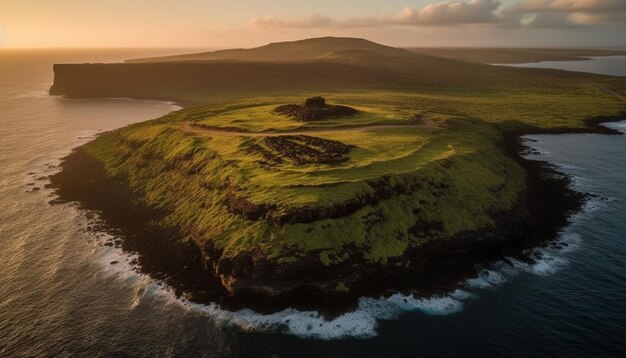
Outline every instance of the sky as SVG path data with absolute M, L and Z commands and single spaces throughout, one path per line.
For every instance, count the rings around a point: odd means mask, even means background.
M 251 47 L 273 42 L 324 36 L 338 36 L 361 37 L 393 46 L 499 46 L 518 47 L 541 46 L 576 47 L 615 47 L 626 48 L 626 0 L 357 0 L 0 0 L 0 47 L 12 48 L 99 47 L 197 47 L 218 48 Z

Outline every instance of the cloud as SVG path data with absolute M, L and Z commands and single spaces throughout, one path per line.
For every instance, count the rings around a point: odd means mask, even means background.
M 555 28 L 562 27 L 577 27 L 599 25 L 614 23 L 626 23 L 626 0 L 523 0 L 518 3 L 505 10 L 504 13 L 514 16 L 513 14 L 517 14 L 521 16 L 531 16 L 532 20 L 522 24 L 527 27 Z
M 575 28 L 580 26 L 571 22 L 567 14 L 548 12 L 532 14 L 524 17 L 520 22 L 520 25 L 527 28 L 545 28 L 549 29 L 566 28 Z
M 392 17 L 394 23 L 428 26 L 449 25 L 467 24 L 490 23 L 501 21 L 495 13 L 502 4 L 500 0 L 472 0 L 468 3 L 457 1 L 453 2 L 447 1 L 430 4 L 419 10 L 412 8 L 406 8 Z
M 591 13 L 577 12 L 573 13 L 568 16 L 569 21 L 575 24 L 584 25 L 598 25 L 608 23 L 626 23 L 626 11 L 620 11 L 622 12 L 606 13 Z
M 501 0 L 474 0 L 464 1 L 457 0 L 432 3 L 421 8 L 407 7 L 395 13 L 366 17 L 358 17 L 338 19 L 323 15 L 319 15 L 298 19 L 287 19 L 272 17 L 253 19 L 252 23 L 257 26 L 281 28 L 343 28 L 393 26 L 419 26 L 423 27 L 481 25 L 508 27 L 541 28 L 556 28 L 589 26 L 613 23 L 626 23 L 626 0 L 521 0 L 511 5 L 504 5 Z
M 428 5 L 421 9 L 407 7 L 396 13 L 369 17 L 336 19 L 321 15 L 316 15 L 300 19 L 290 20 L 274 17 L 270 17 L 253 19 L 253 24 L 261 26 L 274 27 L 309 28 L 336 27 L 372 27 L 390 25 L 435 26 L 491 23 L 500 21 L 495 12 L 501 5 L 501 0 L 470 0 L 469 2 L 455 1 L 444 1 Z
M 513 6 L 513 9 L 519 12 L 529 13 L 530 12 L 542 12 L 587 13 L 602 13 L 618 11 L 626 11 L 626 1 L 622 0 L 524 0 Z

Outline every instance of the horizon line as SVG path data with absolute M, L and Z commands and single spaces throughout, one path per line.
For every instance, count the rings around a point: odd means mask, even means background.
M 88 46 L 61 46 L 57 47 L 51 46 L 0 46 L 0 51 L 7 50 L 199 50 L 203 49 L 209 51 L 213 51 L 237 49 L 252 49 L 263 45 L 248 47 L 235 47 L 187 46 L 183 47 L 177 46 Z M 547 46 L 543 45 L 535 46 L 512 46 L 496 45 L 486 46 L 482 45 L 478 46 L 430 46 L 416 45 L 400 46 L 386 45 L 392 47 L 406 49 L 491 49 L 495 48 L 502 49 L 599 49 L 626 50 L 626 46 L 577 46 L 557 45 Z M 293 42 L 291 41 L 283 41 L 286 42 Z

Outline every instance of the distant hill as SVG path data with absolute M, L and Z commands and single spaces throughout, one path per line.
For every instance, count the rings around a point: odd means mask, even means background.
M 229 60 L 240 61 L 256 61 L 283 62 L 313 60 L 334 55 L 338 52 L 354 51 L 363 54 L 372 54 L 381 56 L 402 57 L 408 58 L 421 56 L 406 50 L 383 45 L 368 40 L 357 38 L 329 37 L 322 37 L 296 41 L 271 43 L 267 45 L 250 49 L 234 49 L 182 55 L 134 59 L 127 60 L 126 63 L 173 62 Z
M 364 39 L 325 37 L 298 41 L 274 43 L 253 49 L 228 50 L 186 55 L 130 60 L 125 63 L 103 64 L 58 64 L 54 66 L 55 79 L 49 93 L 74 97 L 119 97 L 161 99 L 198 103 L 204 103 L 241 97 L 275 94 L 280 95 L 307 92 L 322 93 L 341 90 L 379 90 L 408 92 L 425 91 L 448 91 L 453 89 L 458 93 L 501 93 L 512 90 L 551 93 L 559 91 L 567 92 L 603 82 L 603 86 L 622 93 L 623 87 L 612 87 L 608 83 L 618 80 L 589 74 L 543 69 L 527 69 L 488 65 L 474 62 L 436 56 L 382 45 Z M 489 54 L 485 52 L 474 52 L 474 56 Z M 454 57 L 462 54 L 453 51 Z

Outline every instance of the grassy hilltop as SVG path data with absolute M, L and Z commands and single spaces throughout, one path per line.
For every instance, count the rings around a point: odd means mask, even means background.
M 250 97 L 194 106 L 153 120 L 106 133 L 81 149 L 101 163 L 109 175 L 123 178 L 145 205 L 165 213 L 161 225 L 178 230 L 182 238 L 197 244 L 207 264 L 231 293 L 250 292 L 277 295 L 307 284 L 338 294 L 363 286 L 366 278 L 396 271 L 422 271 L 448 247 L 462 254 L 464 247 L 479 245 L 493 246 L 514 236 L 529 216 L 529 173 L 505 149 L 505 135 L 533 131 L 589 130 L 589 117 L 618 115 L 624 109 L 625 79 L 557 71 L 494 67 L 440 58 L 374 44 L 364 40 L 326 38 L 271 45 L 262 48 L 142 60 L 138 63 L 113 65 L 78 65 L 61 71 L 78 71 L 85 81 L 96 73 L 137 73 L 138 78 L 154 71 L 184 69 L 195 75 L 180 75 L 174 84 L 152 78 L 154 86 L 142 93 L 141 82 L 128 91 L 141 97 L 179 98 L 196 103 L 214 100 L 213 94 L 245 95 Z M 322 94 L 328 108 L 351 108 L 345 115 L 325 108 L 326 117 L 297 116 L 277 109 L 283 106 L 298 114 L 307 97 Z M 128 78 L 100 78 L 105 88 L 95 89 L 96 82 L 88 86 L 96 95 L 108 92 L 110 83 L 123 84 Z M 52 92 L 79 92 L 77 84 L 63 83 L 67 78 L 56 81 Z M 214 78 L 209 75 L 230 68 Z

